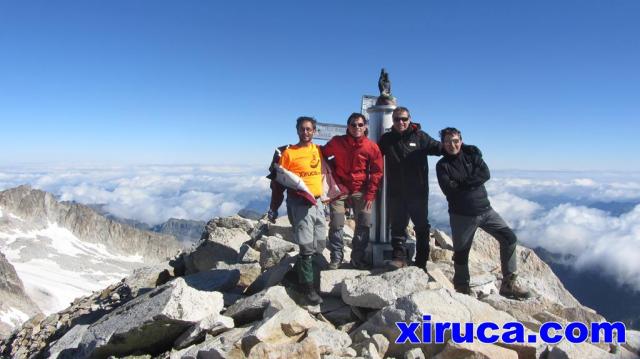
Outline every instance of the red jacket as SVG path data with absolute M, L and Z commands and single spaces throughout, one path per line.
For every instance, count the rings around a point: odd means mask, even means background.
M 349 189 L 350 193 L 357 192 L 363 192 L 365 200 L 374 200 L 381 180 L 383 175 L 383 162 L 381 153 L 376 143 L 365 137 L 355 138 L 348 134 L 340 136 L 334 136 L 322 149 L 323 154 L 333 165 L 333 171 L 334 175 L 338 181 Z M 332 160 L 331 156 L 335 156 Z

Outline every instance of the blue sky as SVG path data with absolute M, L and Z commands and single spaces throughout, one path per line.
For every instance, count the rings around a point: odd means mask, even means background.
M 377 79 L 381 66 L 389 70 L 393 93 L 433 137 L 441 127 L 453 125 L 463 130 L 464 139 L 481 147 L 490 166 L 496 169 L 606 170 L 639 171 L 637 159 L 640 105 L 640 2 L 633 0 L 607 1 L 418 1 L 414 2 L 348 1 L 299 2 L 125 1 L 0 1 L 0 164 L 40 163 L 79 164 L 266 164 L 275 146 L 296 141 L 293 124 L 298 115 L 311 115 L 323 122 L 343 123 L 351 112 L 358 110 L 362 94 L 377 94 Z

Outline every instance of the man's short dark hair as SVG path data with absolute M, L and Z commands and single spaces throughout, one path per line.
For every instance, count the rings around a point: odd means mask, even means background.
M 315 118 L 306 116 L 300 116 L 302 117 L 298 117 L 296 121 L 296 129 L 299 129 L 302 124 L 302 123 L 307 121 L 311 122 L 313 128 L 315 131 L 317 122 Z
M 448 127 L 439 131 L 441 142 L 444 142 L 446 136 L 454 135 L 458 135 L 461 139 L 462 138 L 461 133 L 462 132 L 453 127 Z
M 402 112 L 406 112 L 409 118 L 411 118 L 410 112 L 408 108 L 402 106 L 398 106 L 400 107 L 397 107 L 393 110 L 392 117 L 395 117 L 394 118 Z
M 360 113 L 356 113 L 354 112 L 349 116 L 347 121 L 347 125 L 350 125 L 353 120 L 358 119 L 362 119 L 365 124 L 369 123 L 368 122 L 364 115 Z

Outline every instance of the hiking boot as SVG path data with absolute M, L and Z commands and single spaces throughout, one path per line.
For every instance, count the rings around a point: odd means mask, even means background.
M 304 283 L 306 284 L 302 284 L 302 287 L 305 300 L 312 305 L 317 305 L 323 303 L 323 301 L 319 294 L 316 291 L 314 287 L 313 283 Z
M 502 283 L 500 287 L 499 294 L 503 296 L 508 298 L 519 299 L 524 299 L 531 298 L 531 294 L 529 290 L 522 284 L 517 281 L 517 275 L 514 273 L 503 279 Z
M 389 264 L 392 269 L 398 269 L 406 267 L 407 265 L 406 261 L 402 259 L 393 259 Z
M 467 295 L 471 295 L 471 290 L 469 285 L 467 284 L 463 284 L 459 285 L 454 285 L 454 288 L 456 292 L 461 293 Z
M 328 269 L 331 270 L 335 270 L 340 268 L 341 262 L 339 261 L 331 261 L 328 266 Z

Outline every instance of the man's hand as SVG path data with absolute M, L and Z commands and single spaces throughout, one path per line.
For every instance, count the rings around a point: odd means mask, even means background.
M 278 214 L 277 210 L 272 210 L 270 209 L 267 213 L 267 218 L 269 221 L 270 222 L 275 224 L 278 216 Z
M 368 212 L 369 211 L 371 210 L 373 201 L 371 200 L 366 200 L 365 203 L 364 210 Z

